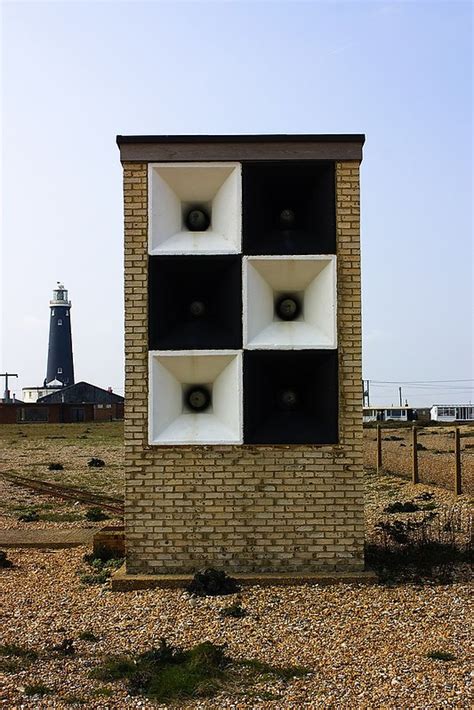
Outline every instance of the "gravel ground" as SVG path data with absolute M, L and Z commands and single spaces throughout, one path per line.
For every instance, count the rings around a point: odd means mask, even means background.
M 278 665 L 300 665 L 310 668 L 310 675 L 287 682 L 276 680 L 258 684 L 245 694 L 238 687 L 211 700 L 178 704 L 183 708 L 250 708 L 401 709 L 471 708 L 472 704 L 472 588 L 460 578 L 450 586 L 430 585 L 369 586 L 343 585 L 327 587 L 263 588 L 255 587 L 243 591 L 239 599 L 249 614 L 243 619 L 221 618 L 218 611 L 236 600 L 234 596 L 197 600 L 176 589 L 112 594 L 107 586 L 83 586 L 77 576 L 86 548 L 62 550 L 7 550 L 16 567 L 0 571 L 1 614 L 0 644 L 13 643 L 37 650 L 40 658 L 0 677 L 0 709 L 70 708 L 74 699 L 87 708 L 151 708 L 156 706 L 143 698 L 129 697 L 122 683 L 109 684 L 90 679 L 88 674 L 105 653 L 142 652 L 165 637 L 169 642 L 186 647 L 205 640 L 228 644 L 228 655 L 237 658 L 254 658 Z M 4 427 L 0 432 L 7 455 L 2 464 L 6 469 L 41 478 L 57 476 L 58 481 L 119 494 L 123 484 L 121 428 L 115 425 L 94 427 L 84 432 L 68 425 L 30 429 L 28 437 Z M 21 489 L 0 479 L 0 527 L 36 529 L 98 526 L 118 521 L 91 523 L 83 519 L 88 506 Z M 438 514 L 455 506 L 463 520 L 470 513 L 471 500 L 468 494 L 457 498 L 448 490 L 429 485 L 414 485 L 394 474 L 375 475 L 372 469 L 366 470 L 366 539 L 374 539 L 376 522 L 391 518 L 383 512 L 388 502 L 413 500 L 422 493 L 431 492 Z M 72 521 L 18 522 L 18 511 L 34 506 L 42 515 L 76 516 Z M 442 483 L 450 477 L 441 463 L 448 454 L 420 453 L 436 462 L 433 478 Z M 386 441 L 401 469 L 409 462 L 409 449 L 396 441 Z M 51 648 L 66 638 L 75 638 L 76 656 L 62 658 Z M 24 695 L 26 685 L 41 682 L 52 689 L 43 699 Z M 440 433 L 418 441 L 440 450 L 453 444 Z M 430 660 L 426 654 L 434 649 L 449 652 L 457 658 L 449 662 Z M 103 469 L 88 469 L 87 457 L 103 457 L 108 465 Z M 368 430 L 365 443 L 368 464 L 371 460 L 374 433 Z M 100 640 L 96 643 L 78 640 L 79 633 L 91 630 Z M 65 472 L 47 472 L 48 460 L 63 462 Z M 400 514 L 397 519 L 408 520 L 411 514 Z M 472 529 L 466 524 L 461 537 Z M 264 699 L 270 692 L 276 699 Z
M 115 495 L 123 495 L 123 422 L 101 423 L 92 423 L 82 424 L 0 425 L 0 472 L 4 470 L 39 479 L 83 488 L 87 490 Z M 106 464 L 104 468 L 88 468 L 87 463 L 93 457 L 102 458 Z M 50 471 L 48 467 L 50 463 L 61 463 L 65 469 L 59 471 Z
M 88 521 L 85 517 L 86 511 L 95 506 L 72 501 L 66 501 L 50 496 L 37 493 L 12 484 L 0 477 L 0 529 L 26 529 L 30 530 L 39 529 L 58 528 L 62 529 L 100 527 L 111 524 L 120 524 L 122 521 L 109 512 L 110 519 L 100 522 Z M 55 516 L 60 520 L 40 520 L 36 522 L 25 522 L 17 520 L 20 514 L 29 509 L 36 509 L 40 515 Z M 61 519 L 69 517 L 76 519 L 73 520 Z
M 205 640 L 228 644 L 228 653 L 235 658 L 254 658 L 278 665 L 302 665 L 312 670 L 308 676 L 287 682 L 277 681 L 257 685 L 250 696 L 223 693 L 215 699 L 178 705 L 187 708 L 470 708 L 472 700 L 472 602 L 468 585 L 432 586 L 371 586 L 343 585 L 326 587 L 266 588 L 252 587 L 239 596 L 249 615 L 242 619 L 222 619 L 217 612 L 230 603 L 235 597 L 193 599 L 180 590 L 159 590 L 113 594 L 107 587 L 86 587 L 79 584 L 76 573 L 85 549 L 49 551 L 8 551 L 16 567 L 0 571 L 3 595 L 2 643 L 16 643 L 37 650 L 41 657 L 20 673 L 4 675 L 1 701 L 6 708 L 53 708 L 72 707 L 66 700 L 71 694 L 83 700 L 89 708 L 152 708 L 152 702 L 129 697 L 121 683 L 107 684 L 90 679 L 87 674 L 104 653 L 143 651 L 163 638 L 186 647 Z M 96 643 L 76 640 L 77 655 L 66 660 L 50 649 L 56 644 L 89 629 L 101 639 Z M 54 691 L 42 699 L 25 697 L 23 690 L 27 684 L 42 682 Z M 453 653 L 457 659 L 450 662 L 430 660 L 425 654 L 436 649 Z M 108 686 L 114 693 L 111 698 L 97 697 L 97 690 Z M 278 700 L 258 700 L 263 690 L 278 695 Z

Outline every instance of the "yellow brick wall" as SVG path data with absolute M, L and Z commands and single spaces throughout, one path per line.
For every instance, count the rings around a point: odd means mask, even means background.
M 305 573 L 339 570 L 360 570 L 363 566 L 363 533 L 360 266 L 359 231 L 359 163 L 342 162 L 336 168 L 337 206 L 339 404 L 340 444 L 325 446 L 150 446 L 147 442 L 147 399 L 148 395 L 147 346 L 147 164 L 124 162 L 126 406 L 125 417 L 126 502 L 125 509 L 127 571 L 131 573 L 190 573 L 203 566 L 220 566 L 230 572 L 294 572 Z

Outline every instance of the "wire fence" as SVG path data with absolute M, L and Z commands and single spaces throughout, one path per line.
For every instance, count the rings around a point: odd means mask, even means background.
M 473 426 L 438 427 L 419 427 L 415 425 L 398 429 L 392 426 L 377 425 L 376 429 L 367 429 L 366 436 L 368 448 L 368 461 L 373 462 L 378 472 L 391 472 L 411 480 L 413 484 L 422 483 L 436 485 L 449 489 L 457 495 L 465 493 L 474 494 L 474 430 Z

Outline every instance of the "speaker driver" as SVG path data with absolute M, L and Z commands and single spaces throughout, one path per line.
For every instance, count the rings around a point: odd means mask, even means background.
M 210 224 L 210 220 L 209 216 L 206 211 L 200 208 L 192 208 L 188 213 L 185 220 L 186 225 L 189 231 L 206 231 Z
M 186 397 L 186 401 L 189 407 L 194 411 L 198 412 L 202 412 L 206 410 L 209 406 L 211 401 L 211 397 L 209 392 L 206 388 L 202 387 L 194 387 L 188 391 Z
M 297 393 L 295 389 L 288 388 L 280 392 L 278 397 L 281 408 L 288 410 L 293 410 L 297 408 L 299 403 L 299 398 Z
M 195 300 L 190 303 L 189 310 L 191 315 L 196 318 L 199 318 L 205 315 L 206 309 L 205 303 L 199 300 Z
M 280 298 L 277 302 L 275 308 L 276 313 L 278 317 L 282 320 L 286 321 L 290 321 L 296 319 L 299 315 L 301 311 L 301 307 L 299 301 L 296 297 L 287 295 Z
M 294 211 L 292 209 L 286 208 L 280 212 L 279 219 L 280 227 L 283 229 L 290 229 L 295 226 L 296 218 Z

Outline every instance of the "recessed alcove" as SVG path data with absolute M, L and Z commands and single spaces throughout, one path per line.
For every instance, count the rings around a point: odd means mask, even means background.
M 188 353 L 168 352 L 149 352 L 149 443 L 161 445 L 188 444 L 242 444 L 242 353 L 223 351 L 195 352 Z M 203 412 L 195 411 L 188 405 L 188 394 L 194 385 L 203 388 L 210 394 L 210 404 Z
M 321 351 L 245 351 L 244 356 L 244 444 L 334 444 L 338 442 L 338 366 L 336 350 Z
M 244 258 L 244 347 L 248 349 L 302 349 L 309 348 L 328 349 L 337 347 L 336 318 L 336 256 L 313 256 L 248 257 Z M 280 300 L 287 296 L 293 298 L 299 306 L 295 320 L 284 320 L 279 316 L 277 307 Z
M 241 257 L 237 255 L 220 255 L 216 256 L 161 256 L 149 257 L 149 350 L 236 349 L 242 347 L 242 302 Z
M 149 254 L 203 254 L 238 253 L 241 249 L 241 170 L 240 163 L 210 163 L 153 163 L 149 165 L 148 179 L 149 189 Z M 209 227 L 202 231 L 191 231 L 186 224 L 187 216 L 192 209 L 203 209 L 210 219 Z
M 335 190 L 335 172 L 334 163 L 330 161 L 290 161 L 244 163 L 242 176 L 243 192 L 243 249 L 245 254 L 255 255 L 268 254 L 336 254 Z

